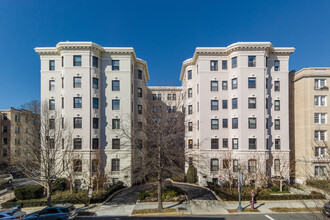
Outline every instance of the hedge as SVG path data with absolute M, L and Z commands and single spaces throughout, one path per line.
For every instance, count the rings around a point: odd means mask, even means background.
M 16 198 L 16 199 L 21 200 L 27 200 L 34 199 L 38 199 L 43 197 L 44 189 L 44 187 L 39 185 L 30 185 L 28 186 L 23 186 L 19 187 L 14 190 L 14 194 Z

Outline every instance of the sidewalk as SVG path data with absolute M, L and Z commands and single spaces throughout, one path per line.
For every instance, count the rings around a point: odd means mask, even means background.
M 1 195 L 0 196 L 0 205 L 5 202 L 14 198 L 15 198 L 14 193 L 13 191 L 9 191 Z

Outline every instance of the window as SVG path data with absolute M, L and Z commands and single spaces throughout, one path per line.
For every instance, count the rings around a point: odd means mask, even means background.
M 99 127 L 99 118 L 93 118 L 93 129 L 98 129 Z
M 176 106 L 172 106 L 172 110 L 175 114 L 176 110 Z
M 192 96 L 192 88 L 189 88 L 188 91 L 188 98 L 191 98 Z
M 233 172 L 238 172 L 238 160 L 233 160 Z
M 7 138 L 3 138 L 3 144 L 6 145 L 8 144 L 8 139 Z
M 55 129 L 55 119 L 49 119 L 49 129 Z
M 158 94 L 158 100 L 161 101 L 162 99 L 162 95 L 160 94 Z
M 227 69 L 227 60 L 222 60 L 222 69 Z
M 238 127 L 238 118 L 232 118 L 232 129 L 237 129 Z
M 153 106 L 153 113 L 156 113 L 157 111 L 157 106 Z
M 327 154 L 327 147 L 321 147 L 317 146 L 316 148 L 315 146 L 315 157 L 320 157 L 328 155 Z
M 143 98 L 142 97 L 142 88 L 138 88 L 137 91 L 137 97 Z
M 61 60 L 61 66 L 64 67 L 64 57 L 62 55 Z
M 176 94 L 173 94 L 172 97 L 173 100 L 176 100 Z
M 275 126 L 275 130 L 280 130 L 280 119 L 275 119 L 274 122 Z
M 2 118 L 4 120 L 8 120 L 8 118 L 7 113 L 3 113 Z
M 256 65 L 256 56 L 248 56 L 248 67 L 255 67 Z
M 279 172 L 280 170 L 280 160 L 279 159 L 275 159 L 274 162 L 274 170 L 275 172 Z
M 211 60 L 210 63 L 210 71 L 218 71 L 218 61 L 214 60 Z
M 223 162 L 223 169 L 228 169 L 229 167 L 229 160 L 228 159 L 224 159 Z
M 48 148 L 51 149 L 55 149 L 55 142 L 54 138 L 50 138 L 48 141 Z
M 112 70 L 115 71 L 119 71 L 119 60 L 112 60 Z
M 192 70 L 188 70 L 188 80 L 191 80 L 192 78 Z
M 15 122 L 20 122 L 20 115 L 15 115 Z
M 98 68 L 98 59 L 99 61 L 98 57 L 93 56 L 93 65 L 92 63 L 93 67 Z
M 211 100 L 211 110 L 218 110 L 218 100 Z
M 112 119 L 112 129 L 120 129 L 120 119 Z
M 257 149 L 257 139 L 255 138 L 249 138 L 249 150 L 253 150 Z
M 188 139 L 188 148 L 191 149 L 193 148 L 193 140 L 192 139 Z
M 237 78 L 233 78 L 235 79 L 232 79 L 232 89 L 237 89 Z
M 228 88 L 228 82 L 226 81 L 222 81 L 222 90 L 227 90 Z
M 280 111 L 280 100 L 275 100 L 274 103 L 274 110 L 276 111 Z
M 248 80 L 248 88 L 256 88 L 256 78 L 254 77 L 249 77 Z
M 238 107 L 238 99 L 237 98 L 233 98 L 232 101 L 232 109 L 237 109 Z
M 189 115 L 192 114 L 192 105 L 188 105 L 188 113 Z
M 171 106 L 168 106 L 168 113 L 171 113 Z
M 18 133 L 16 134 L 20 133 L 20 127 L 15 127 L 15 133 Z
M 222 127 L 224 128 L 228 128 L 228 119 L 222 119 Z
M 82 64 L 82 60 L 80 55 L 75 55 L 77 56 L 73 56 L 73 66 L 81 66 Z
M 153 100 L 157 100 L 157 95 L 155 94 L 153 94 Z
M 326 87 L 326 80 L 324 79 L 315 79 L 314 84 L 314 89 L 318 90 L 319 89 L 325 89 Z
M 49 80 L 49 91 L 55 91 L 55 80 Z
M 142 105 L 138 105 L 138 114 L 142 114 Z
M 142 79 L 142 71 L 140 70 L 138 70 L 138 79 Z
M 55 100 L 54 99 L 50 99 L 49 102 L 49 110 L 55 110 Z
M 82 118 L 80 117 L 74 117 L 74 128 L 82 128 Z
M 112 80 L 112 91 L 120 91 L 120 84 L 119 80 Z
M 314 113 L 314 123 L 317 124 L 327 124 L 327 114 L 325 113 Z
M 120 100 L 116 99 L 114 100 L 112 100 L 112 110 L 119 110 L 120 108 Z
M 227 102 L 229 101 L 225 100 L 222 100 L 222 109 L 227 109 L 228 107 Z
M 92 141 L 92 149 L 99 149 L 99 139 L 97 138 L 93 138 Z
M 138 139 L 137 142 L 137 148 L 141 150 L 143 147 L 143 143 L 142 139 Z
M 98 109 L 99 107 L 99 99 L 97 98 L 93 98 L 93 107 L 94 109 Z
M 219 169 L 219 163 L 218 159 L 211 159 L 211 171 L 218 171 Z
M 327 106 L 327 96 L 314 96 L 314 106 Z
M 248 108 L 251 109 L 255 109 L 256 107 L 256 98 L 248 98 Z
M 315 130 L 314 133 L 314 139 L 317 141 L 327 140 L 327 131 L 323 130 Z
M 224 148 L 228 148 L 228 139 L 227 138 L 223 138 L 222 141 L 222 147 Z
M 55 69 L 55 60 L 49 60 L 49 69 L 50 71 L 54 71 Z
M 74 99 L 74 108 L 82 108 L 82 98 L 80 97 L 76 97 L 72 98 Z
M 74 77 L 73 80 L 74 78 L 73 87 L 76 88 L 81 88 L 81 84 L 82 78 L 80 77 Z
M 211 81 L 210 88 L 211 91 L 218 91 L 218 81 Z
M 171 94 L 168 94 L 167 96 L 167 100 L 171 100 Z
M 237 57 L 233 57 L 232 60 L 232 68 L 236 68 L 237 66 Z
M 314 172 L 315 176 L 327 176 L 327 172 L 328 174 L 326 166 L 315 166 L 314 168 Z
M 64 96 L 63 98 L 62 96 L 61 101 L 62 106 L 61 106 L 63 110 L 64 108 Z
M 111 167 L 111 171 L 120 171 L 120 159 L 112 159 L 111 162 L 112 166 Z
M 74 149 L 82 149 L 82 139 L 80 138 L 74 138 Z
M 280 69 L 280 61 L 279 60 L 275 60 L 274 63 L 274 71 L 279 71 Z
M 256 120 L 258 119 L 254 118 L 249 118 L 248 121 L 248 125 L 249 129 L 256 129 Z
M 248 172 L 250 173 L 254 173 L 256 169 L 256 160 L 249 160 L 248 163 Z
M 8 127 L 7 126 L 3 126 L 2 128 L 2 132 L 5 133 L 9 132 L 8 131 Z
M 217 119 L 211 119 L 211 128 L 212 130 L 216 130 L 219 129 L 219 120 Z
M 112 139 L 112 149 L 120 149 L 120 139 Z
M 193 123 L 192 122 L 188 122 L 188 131 L 193 131 Z
M 219 139 L 217 138 L 212 138 L 211 141 L 211 149 L 219 149 Z
M 233 138 L 232 141 L 232 149 L 238 149 L 238 138 Z
M 274 81 L 274 91 L 280 91 L 280 81 Z
M 277 150 L 281 149 L 281 143 L 280 139 L 275 139 L 275 149 Z
M 74 172 L 82 172 L 82 160 L 78 159 L 74 159 L 73 162 Z
M 98 89 L 99 88 L 98 81 L 99 81 L 98 78 L 93 78 L 93 87 L 94 89 Z

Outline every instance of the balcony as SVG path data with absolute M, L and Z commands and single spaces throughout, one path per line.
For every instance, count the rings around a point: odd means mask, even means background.
M 326 90 L 330 89 L 326 86 L 321 86 L 323 87 L 314 87 L 314 90 Z

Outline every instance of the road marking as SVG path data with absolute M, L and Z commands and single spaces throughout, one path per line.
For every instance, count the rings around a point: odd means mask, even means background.
M 267 215 L 264 216 L 271 220 L 276 220 L 271 217 Z

